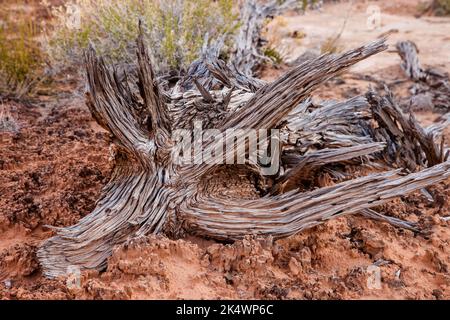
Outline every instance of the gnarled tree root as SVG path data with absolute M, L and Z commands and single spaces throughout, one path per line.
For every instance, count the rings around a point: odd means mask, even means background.
M 297 108 L 318 85 L 356 63 L 386 49 L 384 39 L 369 44 L 337 56 L 325 55 L 296 67 L 270 84 L 258 83 L 241 74 L 234 75 L 239 88 L 230 88 L 232 71 L 221 61 L 205 61 L 210 71 L 209 76 L 222 85 L 220 89 L 210 87 L 212 81 L 196 80 L 195 71 L 190 86 L 185 78 L 170 91 L 163 92 L 155 77 L 141 36 L 138 40 L 138 90 L 134 91 L 131 84 L 121 81 L 121 77 L 96 56 L 92 48 L 85 54 L 89 88 L 87 103 L 94 117 L 113 137 L 116 148 L 116 167 L 94 211 L 73 226 L 56 230 L 56 235 L 43 243 L 37 251 L 45 276 L 54 277 L 65 274 L 69 266 L 76 265 L 83 269 L 103 269 L 114 246 L 131 237 L 166 231 L 171 232 L 182 226 L 186 231 L 218 239 L 239 239 L 248 234 L 270 235 L 276 238 L 284 237 L 342 215 L 361 212 L 366 216 L 402 226 L 402 222 L 387 218 L 368 210 L 393 198 L 441 181 L 450 176 L 450 162 L 424 164 L 431 167 L 406 175 L 397 170 L 374 174 L 306 192 L 299 192 L 295 182 L 302 170 L 317 170 L 325 166 L 339 164 L 345 167 L 346 161 L 381 163 L 386 167 L 394 167 L 387 157 L 383 157 L 384 146 L 390 143 L 378 135 L 377 139 L 368 128 L 375 119 L 366 111 L 358 122 L 346 124 L 338 120 L 348 118 L 351 108 L 365 108 L 370 111 L 370 104 L 362 97 L 349 101 L 350 109 L 343 103 L 342 108 L 323 107 L 337 112 L 321 113 L 328 115 L 318 120 L 337 124 L 328 128 L 328 138 L 313 145 L 325 148 L 340 147 L 341 129 L 348 125 L 345 137 L 345 153 L 335 150 L 315 151 L 312 144 L 305 149 L 298 144 L 282 140 L 280 164 L 286 172 L 265 177 L 257 165 L 247 165 L 248 172 L 259 176 L 265 192 L 252 199 L 233 199 L 212 194 L 202 178 L 218 168 L 213 164 L 199 164 L 184 166 L 174 163 L 171 153 L 175 143 L 170 133 L 179 128 L 192 128 L 192 119 L 204 120 L 206 126 L 220 129 L 241 128 L 269 129 L 282 127 L 291 120 L 297 125 L 283 128 L 292 132 L 298 141 L 305 141 L 312 131 L 323 126 L 318 122 L 305 131 L 299 119 L 306 115 Z M 204 141 L 203 149 L 216 147 L 215 142 Z M 270 193 L 270 187 L 279 183 L 281 187 Z M 420 145 L 413 142 L 418 152 L 424 152 Z M 234 149 L 225 151 L 224 157 L 234 153 Z M 289 190 L 284 189 L 286 181 L 291 183 Z M 314 166 L 308 159 L 319 159 Z M 196 70 L 206 70 L 197 65 Z

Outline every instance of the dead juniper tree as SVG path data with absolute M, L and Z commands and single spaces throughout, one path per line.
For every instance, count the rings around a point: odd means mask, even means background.
M 418 56 L 418 49 L 415 43 L 411 41 L 401 41 L 396 44 L 397 50 L 402 60 L 402 67 L 408 78 L 415 82 L 414 86 L 411 89 L 412 96 L 409 102 L 409 107 L 421 108 L 428 107 L 442 113 L 446 113 L 450 112 L 450 80 L 448 74 L 436 69 L 430 68 L 425 69 L 420 64 Z
M 333 218 L 348 214 L 358 214 L 415 230 L 414 224 L 383 215 L 371 209 L 394 198 L 444 180 L 450 176 L 450 163 L 443 144 L 436 143 L 436 130 L 426 130 L 400 111 L 391 97 L 379 97 L 374 92 L 342 102 L 325 102 L 316 106 L 308 97 L 316 87 L 358 62 L 386 49 L 386 40 L 382 39 L 338 55 L 323 55 L 295 67 L 271 83 L 253 78 L 211 55 L 207 55 L 193 64 L 187 74 L 172 88 L 155 77 L 142 34 L 137 41 L 137 76 L 125 75 L 110 67 L 90 47 L 85 56 L 88 83 L 87 104 L 97 122 L 110 133 L 115 150 L 115 167 L 110 181 L 105 187 L 94 211 L 72 226 L 56 229 L 56 235 L 41 244 L 38 254 L 45 276 L 53 277 L 65 274 L 69 266 L 76 265 L 84 269 L 103 269 L 114 246 L 131 237 L 137 237 L 152 233 L 163 233 L 177 237 L 186 232 L 221 240 L 232 241 L 250 234 L 279 238 L 289 236 Z M 202 121 L 203 128 L 215 128 L 220 134 L 229 129 L 279 129 L 281 133 L 277 141 L 268 136 L 258 136 L 258 148 L 269 150 L 276 144 L 281 152 L 271 154 L 279 168 L 276 172 L 267 173 L 265 165 L 257 161 L 239 165 L 203 163 L 202 154 L 193 156 L 193 164 L 185 165 L 177 163 L 173 154 L 179 143 L 173 136 L 177 129 L 193 130 L 196 121 Z M 238 147 L 223 149 L 223 143 L 245 138 L 246 130 L 241 130 L 238 134 L 219 141 L 212 139 L 199 140 L 204 154 L 221 147 L 223 158 L 234 157 Z M 355 166 L 377 172 L 355 178 L 348 169 Z M 322 186 L 313 180 L 328 175 L 331 182 Z

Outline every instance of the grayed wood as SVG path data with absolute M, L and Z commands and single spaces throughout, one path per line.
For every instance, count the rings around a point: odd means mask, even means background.
M 297 188 L 302 179 L 307 179 L 313 176 L 315 170 L 327 164 L 334 163 L 345 163 L 345 161 L 369 155 L 383 150 L 385 147 L 385 143 L 371 143 L 367 144 L 363 144 L 350 147 L 346 147 L 331 149 L 323 149 L 306 154 L 302 156 L 288 153 L 283 155 L 282 160 L 285 167 L 291 167 L 291 169 L 285 174 L 276 179 L 271 191 L 272 194 L 279 194 Z
M 429 68 L 427 69 L 422 68 L 419 62 L 417 46 L 411 41 L 400 41 L 396 46 L 399 54 L 402 60 L 402 67 L 408 77 L 416 83 L 412 90 L 413 94 L 410 104 L 412 107 L 416 104 L 429 106 L 429 105 L 437 111 L 446 113 L 450 111 L 450 82 L 448 74 L 441 71 Z
M 371 106 L 374 118 L 379 125 L 375 128 L 371 129 L 371 135 L 375 138 L 373 140 L 386 142 L 387 148 L 384 157 L 387 162 L 407 169 L 411 171 L 416 171 L 425 166 L 431 166 L 446 161 L 446 156 L 445 147 L 442 141 L 437 141 L 438 136 L 438 131 L 432 130 L 428 131 L 422 128 L 411 112 L 408 116 L 402 112 L 395 102 L 391 93 L 382 98 L 373 92 L 368 92 L 367 98 Z
M 269 235 L 278 238 L 290 235 L 338 216 L 359 212 L 368 217 L 383 220 L 398 226 L 412 227 L 412 225 L 367 210 L 397 197 L 447 179 L 450 174 L 450 162 L 437 163 L 444 159 L 435 155 L 436 147 L 424 147 L 425 142 L 436 144 L 432 139 L 413 141 L 418 151 L 428 156 L 412 158 L 417 162 L 413 173 L 405 175 L 399 170 L 392 170 L 342 182 L 338 181 L 333 185 L 301 193 L 295 182 L 302 172 L 298 167 L 315 170 L 329 165 L 366 162 L 392 168 L 394 162 L 388 157 L 383 157 L 384 145 L 403 146 L 403 140 L 390 140 L 393 132 L 398 135 L 404 127 L 397 114 L 385 110 L 385 104 L 369 103 L 363 96 L 341 103 L 325 103 L 316 107 L 307 102 L 308 96 L 317 86 L 356 63 L 386 49 L 386 42 L 382 39 L 339 55 L 324 55 L 293 68 L 274 82 L 267 84 L 235 71 L 224 63 L 206 58 L 173 88 L 165 91 L 154 75 L 143 37 L 138 37 L 137 76 L 123 77 L 97 57 L 92 47 L 86 54 L 86 65 L 88 80 L 87 103 L 94 117 L 112 135 L 115 148 L 115 167 L 110 181 L 105 187 L 94 211 L 71 227 L 56 229 L 56 235 L 42 243 L 37 254 L 45 275 L 49 277 L 63 275 L 72 264 L 84 269 L 103 269 L 114 247 L 128 238 L 163 232 L 174 236 L 188 232 L 219 239 L 240 239 L 249 234 Z M 282 141 L 281 166 L 285 171 L 269 177 L 263 176 L 257 164 L 220 166 L 202 164 L 183 166 L 174 163 L 170 154 L 175 144 L 170 133 L 179 128 L 192 128 L 194 120 L 203 120 L 205 126 L 222 130 L 233 128 L 282 128 L 287 134 Z M 247 196 L 231 196 L 221 188 L 220 170 L 243 181 L 238 187 L 252 192 Z M 381 122 L 387 124 L 381 133 L 370 126 L 376 120 L 368 111 L 372 105 L 378 106 Z M 330 123 L 326 137 L 322 139 L 317 134 L 326 122 Z M 270 192 L 272 185 L 282 182 L 276 194 Z M 215 142 L 203 142 L 204 149 L 216 147 Z M 137 90 L 133 89 L 134 84 L 125 79 L 138 79 Z M 351 109 L 360 112 L 356 115 L 357 121 L 351 119 Z M 378 102 L 381 98 L 372 95 L 370 99 Z M 302 141 L 321 141 L 303 145 Z M 305 112 L 309 108 L 315 109 L 307 116 Z M 291 182 L 287 192 L 284 182 Z M 416 136 L 424 133 L 416 128 Z M 294 142 L 285 137 L 295 136 Z
M 194 201 L 184 202 L 181 206 L 181 210 L 190 227 L 195 233 L 225 240 L 241 239 L 247 234 L 271 235 L 275 238 L 286 237 L 339 216 L 358 212 L 384 203 L 394 198 L 450 177 L 450 161 L 424 170 L 404 176 L 399 176 L 399 170 L 375 174 L 341 183 L 334 186 L 322 188 L 307 193 L 299 193 L 294 190 L 277 196 L 260 198 L 255 200 L 237 200 L 217 197 L 213 199 L 206 194 L 196 197 Z
M 260 0 L 247 0 L 239 2 L 240 15 L 239 20 L 240 25 L 237 33 L 234 37 L 234 45 L 230 52 L 230 61 L 232 62 L 229 66 L 225 66 L 218 58 L 224 45 L 224 38 L 222 37 L 212 42 L 209 41 L 209 35 L 205 36 L 203 48 L 201 54 L 201 58 L 195 61 L 189 68 L 187 74 L 179 85 L 184 89 L 188 89 L 192 88 L 194 75 L 201 84 L 207 89 L 216 89 L 220 83 L 228 87 L 240 87 L 241 84 L 255 92 L 265 81 L 253 78 L 256 71 L 266 62 L 271 62 L 270 58 L 266 57 L 262 51 L 262 48 L 266 42 L 261 35 L 261 30 L 268 20 L 288 10 L 297 8 L 299 4 L 297 0 L 286 0 L 281 2 L 277 0 L 262 1 Z
M 426 74 L 419 63 L 417 46 L 413 42 L 409 41 L 401 41 L 396 44 L 397 49 L 400 56 L 402 60 L 402 68 L 409 78 L 416 81 L 421 80 L 425 80 Z
M 232 53 L 231 60 L 238 70 L 247 75 L 253 75 L 256 67 L 265 59 L 271 61 L 260 52 L 261 46 L 261 30 L 264 25 L 265 21 L 268 17 L 273 17 L 288 9 L 294 9 L 299 3 L 295 0 L 288 0 L 281 2 L 277 0 L 270 0 L 265 3 L 255 0 L 249 0 L 242 3 L 240 13 L 241 11 L 240 20 L 241 26 L 235 40 L 236 45 L 235 52 Z
M 417 223 L 405 221 L 397 218 L 384 215 L 377 212 L 371 209 L 364 209 L 359 213 L 364 216 L 371 219 L 389 223 L 390 224 L 397 227 L 406 229 L 419 233 L 422 231 L 418 228 Z
M 329 101 L 314 105 L 311 101 L 307 100 L 302 103 L 288 116 L 284 130 L 287 136 L 287 143 L 297 150 L 303 153 L 307 152 L 316 148 L 335 148 L 356 146 L 373 142 L 373 139 L 366 133 L 367 129 L 360 123 L 366 123 L 373 118 L 371 109 L 369 104 L 364 96 L 358 96 L 342 102 Z

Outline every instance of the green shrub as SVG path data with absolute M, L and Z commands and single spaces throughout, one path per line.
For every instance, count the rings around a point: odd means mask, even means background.
M 37 25 L 23 14 L 19 13 L 12 20 L 11 16 L 0 16 L 0 96 L 12 96 L 19 98 L 30 93 L 38 82 L 41 75 L 43 60 L 41 51 L 35 39 L 38 34 L 38 29 Z
M 340 52 L 344 49 L 343 48 L 341 44 L 340 35 L 332 37 L 330 37 L 326 38 L 324 42 L 321 44 L 321 48 L 320 49 L 322 54 L 335 54 Z
M 263 53 L 265 57 L 269 58 L 272 62 L 276 64 L 280 64 L 283 62 L 283 58 L 282 56 L 275 48 L 271 47 L 265 47 Z
M 437 15 L 449 15 L 450 13 L 450 0 L 434 0 L 436 8 L 435 11 Z
M 320 1 L 316 0 L 298 0 L 300 3 L 299 7 L 304 11 L 305 11 L 309 8 L 313 7 Z
M 54 17 L 53 30 L 49 30 L 47 41 L 46 50 L 51 60 L 52 65 L 58 67 L 77 64 L 82 61 L 82 53 L 91 41 L 99 53 L 108 57 L 114 62 L 128 63 L 134 60 L 135 42 L 138 32 L 138 20 L 142 19 L 146 28 L 145 36 L 158 72 L 164 72 L 174 69 L 183 69 L 198 57 L 204 42 L 207 32 L 211 42 L 221 37 L 233 34 L 237 28 L 237 15 L 234 9 L 232 0 L 124 0 L 120 1 L 108 0 L 75 0 L 64 5 L 51 9 Z

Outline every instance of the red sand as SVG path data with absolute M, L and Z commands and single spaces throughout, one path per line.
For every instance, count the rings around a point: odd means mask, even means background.
M 102 187 L 108 181 L 112 165 L 109 155 L 108 135 L 96 125 L 82 101 L 60 101 L 32 107 L 14 103 L 4 104 L 20 127 L 19 133 L 0 133 L 0 299 L 162 299 L 185 298 L 224 299 L 385 299 L 450 299 L 450 223 L 441 218 L 450 215 L 450 181 L 431 187 L 430 191 L 435 200 L 432 204 L 424 195 L 417 193 L 402 197 L 380 208 L 385 214 L 417 222 L 431 232 L 425 236 L 357 216 L 342 217 L 289 238 L 277 241 L 250 238 L 228 245 L 193 237 L 175 240 L 158 235 L 132 240 L 116 248 L 105 272 L 82 272 L 81 287 L 66 286 L 66 279 L 47 280 L 43 277 L 36 256 L 36 246 L 53 233 L 43 225 L 69 226 L 93 210 Z M 328 83 L 317 92 L 316 98 L 342 98 L 365 92 L 368 83 L 352 81 L 350 76 L 344 76 L 345 84 Z M 368 268 L 376 262 L 381 265 L 381 289 L 368 289 Z M 386 69 L 378 69 L 378 75 L 387 73 L 394 78 L 403 78 L 397 63 Z M 417 117 L 427 126 L 439 117 L 426 111 Z M 265 72 L 266 79 L 274 76 L 280 71 Z M 446 130 L 447 141 L 450 141 L 450 130 Z M 399 93 L 405 93 L 406 88 L 398 88 Z

